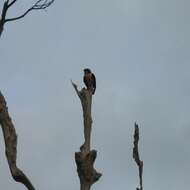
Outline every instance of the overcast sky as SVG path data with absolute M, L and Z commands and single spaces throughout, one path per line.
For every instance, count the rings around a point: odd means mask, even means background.
M 14 122 L 18 136 L 18 165 L 30 179 L 37 190 L 79 190 L 79 183 L 74 158 L 74 154 L 83 142 L 83 127 L 81 107 L 80 102 L 71 85 L 70 78 L 82 87 L 83 68 L 88 67 L 96 74 L 97 82 L 97 90 L 93 100 L 93 115 L 92 148 L 96 149 L 98 153 L 95 166 L 97 170 L 103 173 L 102 178 L 91 188 L 95 190 L 135 190 L 138 184 L 138 170 L 132 158 L 132 150 L 134 123 L 136 120 L 140 127 L 140 154 L 144 164 L 144 190 L 187 190 L 190 185 L 190 148 L 190 115 L 190 88 L 189 84 L 190 78 L 190 0 L 57 0 L 47 11 L 33 12 L 22 20 L 7 24 L 0 40 L 0 89 L 6 98 L 11 116 Z M 0 189 L 7 190 L 25 190 L 26 187 L 12 180 L 4 152 L 4 144 L 2 132 L 0 132 Z M 17 15 L 25 10 L 33 1 L 19 0 L 9 12 L 9 16 Z

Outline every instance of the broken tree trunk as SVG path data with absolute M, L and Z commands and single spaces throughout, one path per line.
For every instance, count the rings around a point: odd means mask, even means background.
M 1 92 L 0 93 L 0 125 L 1 125 L 4 137 L 5 145 L 5 151 L 8 163 L 12 176 L 14 180 L 23 184 L 27 187 L 28 190 L 35 190 L 35 189 L 25 174 L 18 168 L 16 163 L 17 155 L 17 137 L 16 133 L 15 128 L 9 115 L 8 110 L 5 99 Z
M 92 121 L 91 113 L 92 97 L 92 92 L 91 92 L 85 88 L 83 88 L 80 92 L 77 88 L 77 85 L 72 82 L 72 84 L 77 94 L 80 99 L 83 111 L 84 129 L 84 139 L 85 139 L 84 143 L 80 148 L 80 152 L 76 152 L 75 155 L 75 161 L 77 166 L 77 170 L 80 181 L 80 190 L 90 190 L 91 186 L 97 181 L 98 181 L 102 174 L 97 172 L 94 168 L 94 163 L 97 155 L 97 151 L 95 150 L 90 150 L 91 135 Z
M 137 187 L 136 190 L 143 190 L 142 180 L 143 168 L 143 161 L 140 160 L 138 148 L 139 134 L 139 128 L 137 124 L 135 123 L 134 139 L 134 144 L 133 153 L 133 157 L 138 167 L 139 171 L 139 172 L 140 188 Z

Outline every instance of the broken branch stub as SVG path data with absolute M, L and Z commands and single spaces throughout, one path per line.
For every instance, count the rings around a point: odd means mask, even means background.
M 26 186 L 28 190 L 35 190 L 35 189 L 28 178 L 27 177 L 17 166 L 16 162 L 17 156 L 17 137 L 16 133 L 15 128 L 11 119 L 9 115 L 8 110 L 5 99 L 1 92 L 0 93 L 0 125 L 1 125 L 4 137 L 5 145 L 5 151 L 8 163 L 12 176 L 14 180 L 21 183 Z
M 94 163 L 97 155 L 97 151 L 95 150 L 90 150 L 91 135 L 92 121 L 91 113 L 92 99 L 92 92 L 83 87 L 81 91 L 77 90 L 77 85 L 71 81 L 74 88 L 81 102 L 83 112 L 84 132 L 84 140 L 85 140 L 83 144 L 80 148 L 80 152 L 76 152 L 75 155 L 75 161 L 77 166 L 77 170 L 80 181 L 80 189 L 83 190 L 90 190 L 91 186 L 97 181 L 98 181 L 102 174 L 97 172 L 94 168 Z

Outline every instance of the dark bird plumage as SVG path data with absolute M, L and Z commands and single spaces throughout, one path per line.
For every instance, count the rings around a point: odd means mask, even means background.
M 92 73 L 90 69 L 86 68 L 85 70 L 84 68 L 84 74 L 83 81 L 85 84 L 88 90 L 92 92 L 92 94 L 94 94 L 96 89 L 96 78 L 94 74 Z

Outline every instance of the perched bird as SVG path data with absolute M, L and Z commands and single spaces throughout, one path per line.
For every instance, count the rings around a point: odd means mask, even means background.
M 85 84 L 88 90 L 92 92 L 92 94 L 94 94 L 96 89 L 96 78 L 94 74 L 93 74 L 89 68 L 85 68 L 84 70 L 84 74 L 83 81 Z

